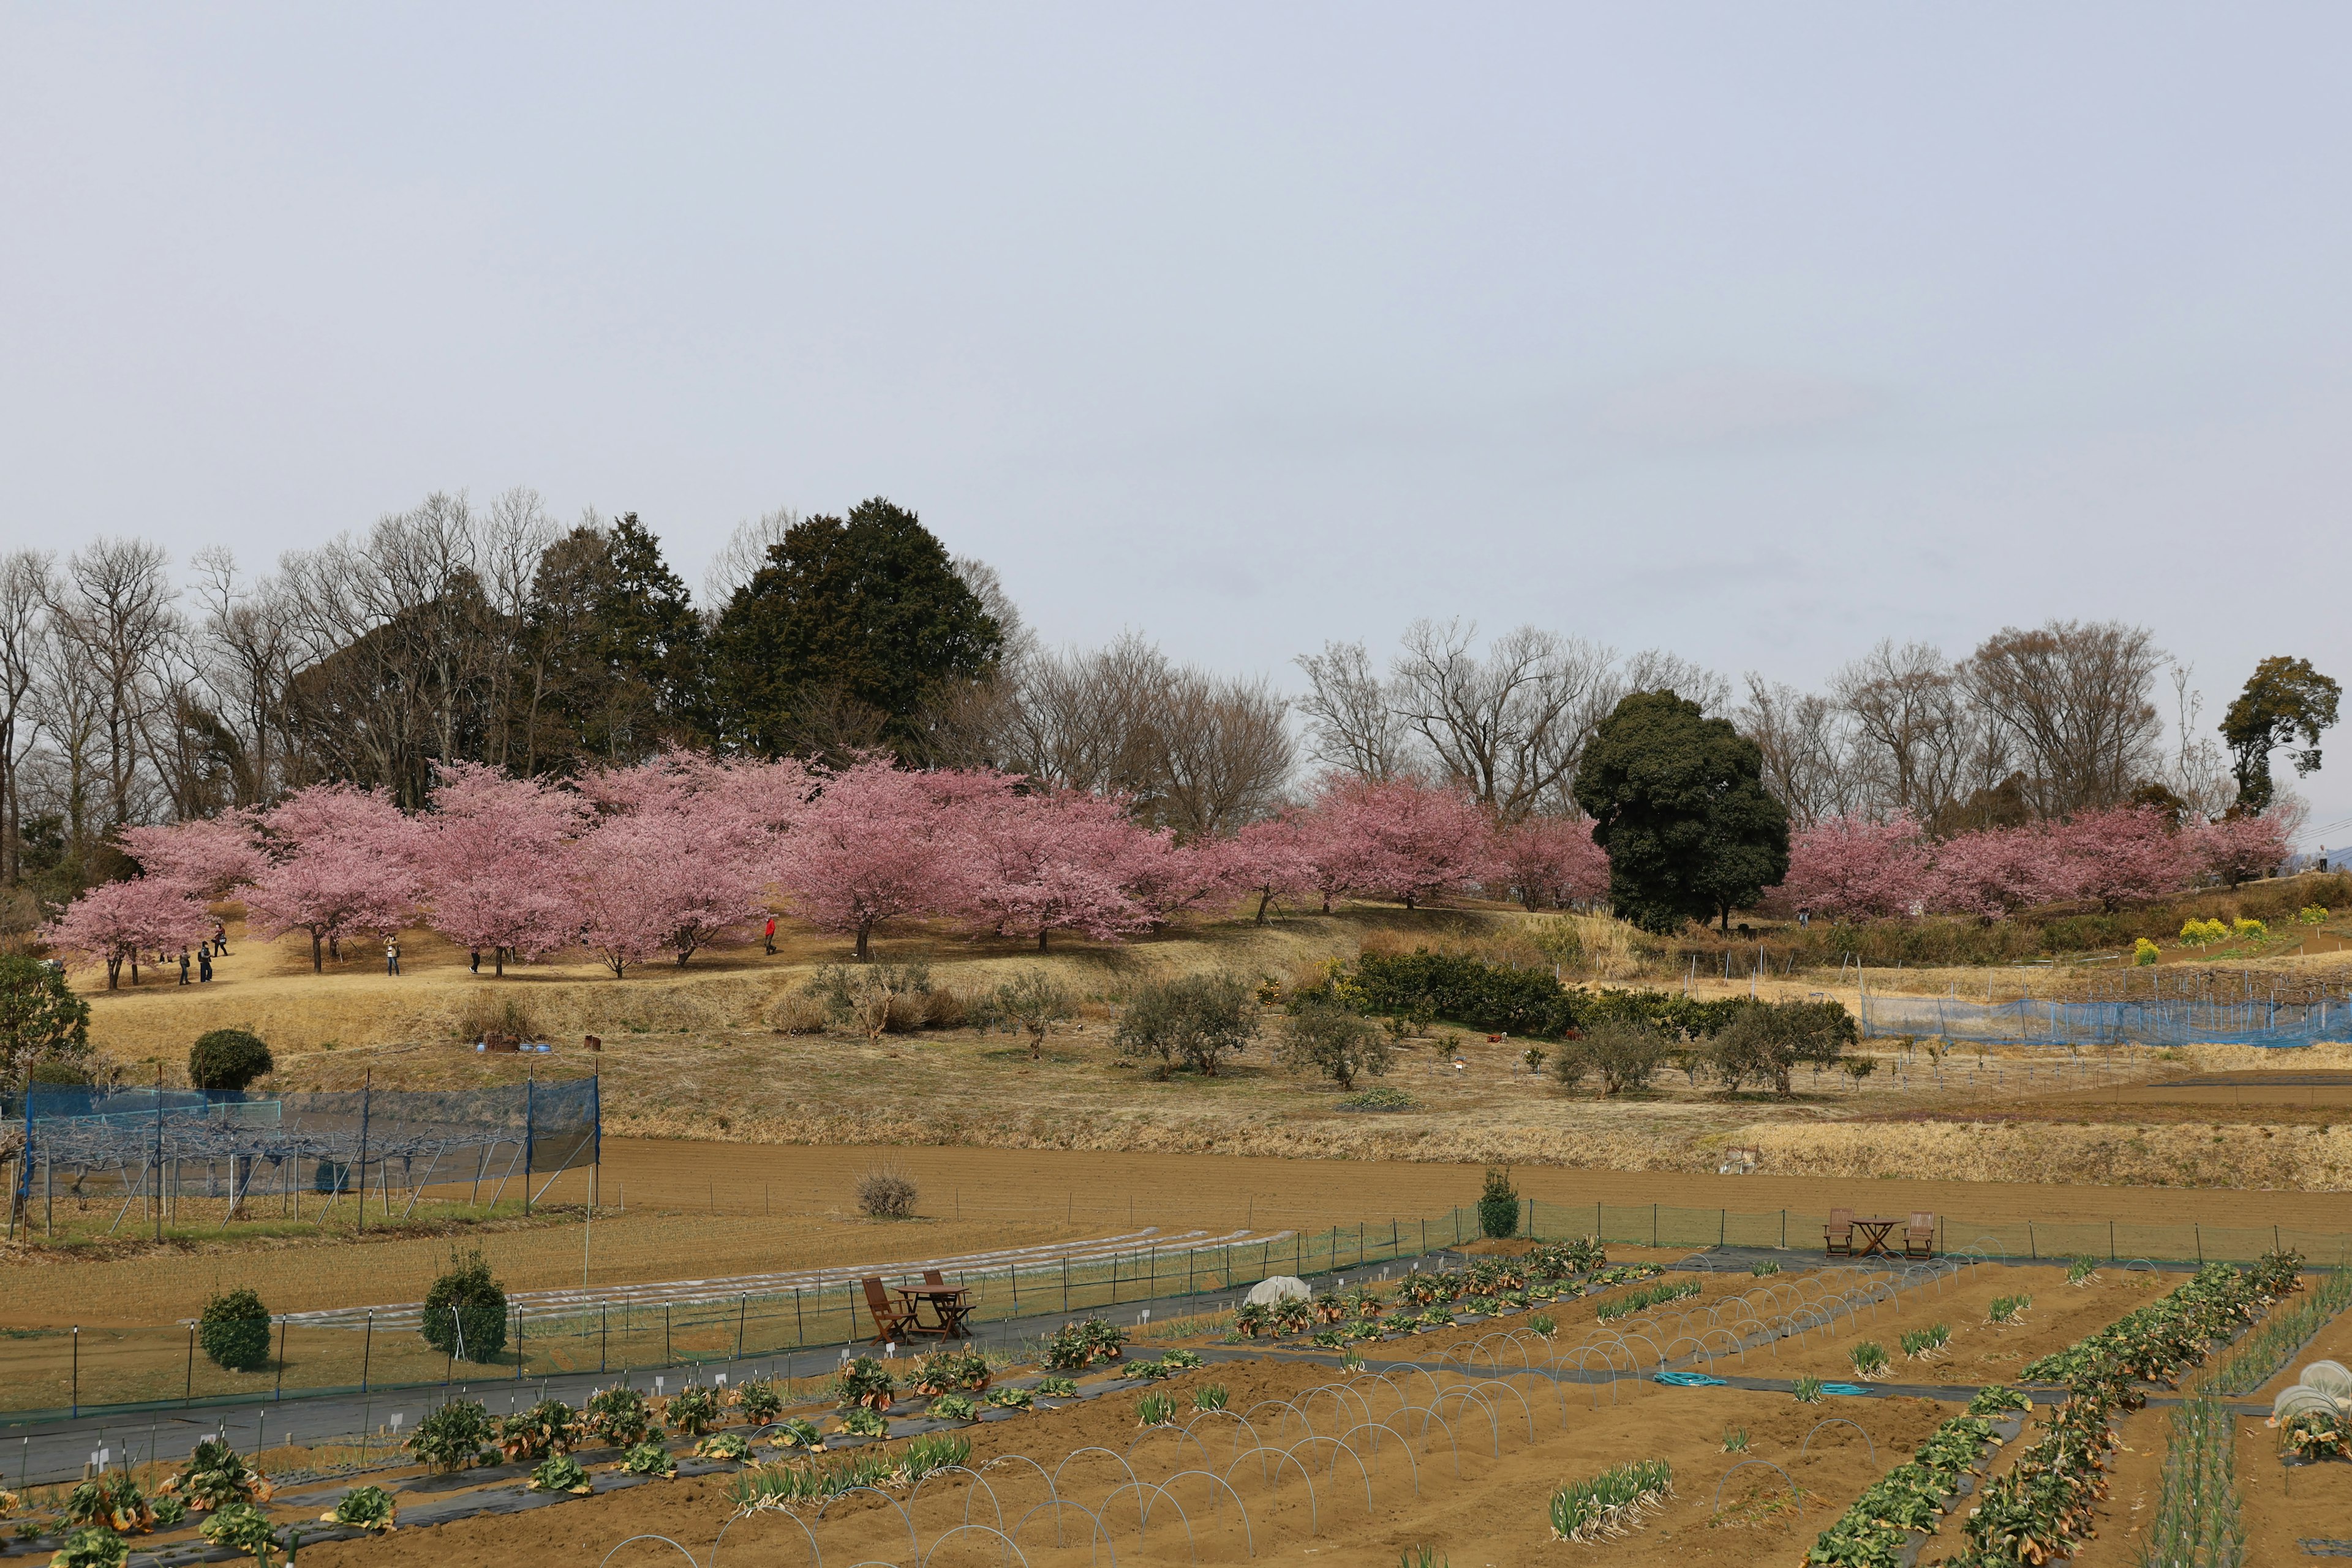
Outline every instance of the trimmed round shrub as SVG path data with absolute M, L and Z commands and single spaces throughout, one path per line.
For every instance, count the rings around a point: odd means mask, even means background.
M 869 1169 L 859 1177 L 856 1185 L 856 1200 L 861 1212 L 871 1217 L 906 1218 L 913 1215 L 918 1196 L 915 1182 L 895 1168 L 885 1166 Z
M 425 1295 L 420 1331 L 430 1345 L 448 1355 L 479 1363 L 493 1363 L 504 1347 L 508 1328 L 508 1301 L 479 1248 L 462 1258 L 453 1250 L 450 1268 L 437 1278 Z
M 229 1371 L 250 1372 L 263 1369 L 269 1363 L 272 1334 L 271 1318 L 262 1300 L 251 1289 L 238 1289 L 213 1296 L 202 1310 L 197 1328 L 198 1345 L 214 1363 Z
M 274 1068 L 274 1060 L 267 1044 L 248 1030 L 226 1027 L 206 1032 L 196 1039 L 189 1055 L 188 1072 L 191 1084 L 198 1089 L 240 1091 Z

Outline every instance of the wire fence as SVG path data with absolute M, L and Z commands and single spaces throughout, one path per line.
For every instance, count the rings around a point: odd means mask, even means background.
M 74 1205 L 120 1203 L 115 1229 L 138 1207 L 141 1224 L 157 1229 L 217 1207 L 222 1227 L 243 1216 L 278 1215 L 299 1220 L 308 1201 L 314 1215 L 348 1200 L 362 1221 L 372 1200 L 380 1214 L 411 1212 L 429 1189 L 442 1201 L 478 1205 L 487 1187 L 494 1208 L 516 1183 L 528 1207 L 535 1173 L 552 1174 L 594 1164 L 602 1143 L 599 1080 L 591 1077 L 451 1091 L 373 1090 L 267 1095 L 224 1091 L 40 1087 L 1 1106 L 10 1131 L 7 1234 L 13 1240 L 21 1225 L 54 1236 L 59 1198 Z
M 459 1362 L 425 1342 L 410 1309 L 381 1325 L 373 1312 L 346 1313 L 330 1323 L 278 1319 L 272 1356 L 257 1372 L 227 1372 L 205 1356 L 194 1324 L 0 1331 L 0 1415 L 9 1423 L 466 1384 L 592 1374 L 618 1377 L 635 1371 L 718 1363 L 877 1341 L 859 1281 L 668 1304 L 585 1302 L 512 1314 L 506 1345 L 487 1363 Z M 965 1290 L 971 1323 L 1053 1321 L 1149 1304 L 1178 1312 L 1276 1275 L 1318 1278 L 1416 1259 L 1480 1239 L 1478 1209 L 1460 1206 L 1432 1216 L 1378 1220 L 1234 1245 L 1162 1247 L 1146 1244 L 1079 1261 L 947 1271 L 947 1283 Z M 2295 1248 L 2322 1267 L 2352 1264 L 2352 1237 L 2320 1230 L 2096 1222 L 1987 1221 L 1938 1214 L 1933 1250 L 2020 1262 L 2090 1258 L 2163 1264 L 2250 1260 L 2281 1247 Z M 1822 1246 L 1824 1213 L 1616 1205 L 1570 1205 L 1525 1200 L 1514 1228 L 1544 1240 L 1598 1236 L 1612 1245 L 1691 1252 L 1724 1247 L 1808 1253 Z

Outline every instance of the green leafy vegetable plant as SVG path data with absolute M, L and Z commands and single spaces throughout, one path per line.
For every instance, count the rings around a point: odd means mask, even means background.
M 621 1458 L 620 1468 L 628 1474 L 658 1477 L 675 1476 L 676 1460 L 659 1442 L 647 1440 L 629 1447 Z
M 389 1532 L 396 1527 L 396 1508 L 393 1494 L 380 1486 L 364 1485 L 348 1489 L 330 1511 L 320 1516 L 320 1522 L 379 1532 Z
M 215 1510 L 201 1528 L 203 1537 L 216 1546 L 243 1552 L 266 1568 L 273 1568 L 284 1545 L 266 1513 L 250 1502 L 236 1501 Z
M 527 1489 L 586 1496 L 593 1489 L 588 1472 L 574 1460 L 566 1456 L 554 1456 L 543 1460 L 533 1469 L 527 1481 Z
M 479 1461 L 490 1445 L 493 1426 L 483 1405 L 476 1400 L 451 1400 L 426 1415 L 404 1446 L 431 1469 L 452 1472 Z
M 814 1424 L 805 1419 L 793 1418 L 777 1423 L 771 1439 L 778 1447 L 813 1452 L 820 1451 L 824 1446 L 823 1438 Z
M 649 1400 L 640 1392 L 625 1384 L 594 1392 L 583 1408 L 582 1427 L 604 1446 L 625 1449 L 641 1443 L 655 1430 L 655 1417 Z
M 698 1458 L 739 1462 L 750 1458 L 750 1445 L 740 1433 L 723 1432 L 704 1436 L 697 1442 L 692 1453 Z

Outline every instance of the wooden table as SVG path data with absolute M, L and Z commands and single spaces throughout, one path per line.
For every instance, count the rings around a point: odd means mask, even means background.
M 925 1285 L 896 1288 L 919 1332 L 936 1334 L 942 1338 L 970 1337 L 962 1324 L 971 1310 L 964 1289 Z M 922 1323 L 919 1310 L 925 1301 L 930 1304 L 937 1317 L 936 1323 Z
M 1907 1223 L 1906 1217 L 1857 1217 L 1852 1221 L 1853 1231 L 1864 1239 L 1864 1245 L 1851 1247 L 1852 1256 L 1891 1255 L 1885 1242 L 1891 1234 Z

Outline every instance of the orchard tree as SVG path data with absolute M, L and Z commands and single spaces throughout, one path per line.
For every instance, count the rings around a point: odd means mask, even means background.
M 1810 1063 L 1819 1067 L 1837 1062 L 1845 1047 L 1859 1041 L 1855 1022 L 1839 1002 L 1787 1001 L 1743 1005 L 1711 1040 L 1711 1068 L 1728 1092 L 1737 1092 L 1742 1083 L 1754 1079 L 1769 1084 L 1777 1095 L 1787 1099 L 1792 1092 L 1791 1074 L 1796 1064 Z
M 2132 903 L 2158 898 L 2183 886 L 2199 869 L 2194 840 L 2178 832 L 2164 811 L 2148 805 L 2085 813 L 2053 829 L 2052 837 L 2064 863 L 2068 896 L 2095 899 L 2109 912 Z
M 1406 779 L 1377 783 L 1349 781 L 1335 786 L 1337 812 L 1356 841 L 1360 886 L 1397 897 L 1409 910 L 1435 894 L 1454 889 L 1487 875 L 1490 819 L 1475 800 L 1458 791 Z
M 1935 898 L 1937 889 L 1927 844 L 1917 823 L 1906 813 L 1882 824 L 1854 816 L 1831 817 L 1792 836 L 1788 870 L 1776 899 L 1779 905 L 1808 909 L 1833 920 L 1900 917 L 1920 912 Z
M 2275 657 L 2264 658 L 2226 711 L 2219 730 L 2234 758 L 2233 772 L 2238 787 L 2237 813 L 2257 816 L 2270 805 L 2275 793 L 2269 761 L 2273 751 L 2301 739 L 2304 749 L 2290 753 L 2298 774 L 2308 774 L 2321 766 L 2320 733 L 2336 721 L 2340 686 L 2301 658 Z
M 2230 816 L 2195 825 L 2185 832 L 2198 868 L 2233 889 L 2245 880 L 2270 876 L 2290 855 L 2294 816 L 2281 808 L 2256 816 Z
M 1608 858 L 1592 838 L 1592 824 L 1587 819 L 1534 816 L 1497 829 L 1488 859 L 1528 911 L 1561 907 L 1572 900 L 1594 900 L 1607 894 Z
M 1132 891 L 1139 868 L 1139 844 L 1144 836 L 1131 820 L 1121 799 L 1077 792 L 1004 795 L 972 805 L 970 906 L 972 916 L 1003 936 L 1035 931 L 1038 951 L 1045 951 L 1051 931 L 1071 929 L 1097 941 L 1116 942 L 1153 924 L 1151 910 Z
M 213 921 L 206 910 L 177 884 L 160 878 L 141 877 L 96 886 L 83 894 L 43 931 L 46 941 L 88 960 L 105 963 L 109 990 L 118 989 L 121 967 L 128 960 L 133 985 L 137 984 L 140 954 L 187 948 L 209 935 Z
M 200 901 L 216 900 L 255 879 L 266 862 L 256 839 L 253 821 L 247 812 L 231 812 L 215 818 L 197 818 L 169 826 L 128 826 L 118 831 L 117 843 L 145 874 L 174 884 Z
M 1664 689 L 1631 693 L 1594 729 L 1573 788 L 1577 803 L 1595 822 L 1593 836 L 1610 858 L 1610 895 L 1618 913 L 1645 930 L 1670 934 L 1689 920 L 1719 916 L 1727 932 L 1730 910 L 1753 904 L 1766 888 L 1780 884 L 1790 867 L 1787 811 L 1763 786 L 1761 752 L 1724 720 L 1706 718 L 1698 705 Z
M 1279 900 L 1307 896 L 1316 890 L 1314 868 L 1301 821 L 1293 815 L 1246 825 L 1223 844 L 1234 889 L 1255 899 L 1255 923 L 1266 924 L 1269 907 Z
M 580 931 L 580 911 L 567 876 L 571 864 L 566 843 L 582 824 L 585 804 L 572 792 L 531 780 L 514 780 L 486 765 L 459 763 L 440 765 L 430 814 L 417 824 L 415 855 L 430 925 L 460 947 L 492 951 L 499 975 L 508 956 L 532 958 L 573 941 Z
M 920 737 L 922 710 L 946 688 L 991 674 L 1003 647 L 1003 631 L 957 573 L 945 548 L 911 512 L 877 497 L 853 508 L 846 518 L 811 517 L 790 527 L 760 568 L 722 609 L 712 640 L 715 688 L 724 731 L 738 744 L 761 752 L 831 755 L 875 745 L 908 746 Z
M 816 774 L 814 795 L 776 849 L 775 878 L 798 914 L 820 929 L 853 934 L 856 962 L 870 962 L 870 938 L 876 927 L 890 920 L 959 910 L 974 894 L 980 853 L 974 842 L 975 821 L 999 805 L 1010 784 L 998 776 L 967 773 L 917 773 L 896 768 L 886 759 L 869 756 L 834 772 Z
M 322 972 L 325 952 L 347 935 L 394 933 L 414 917 L 417 892 L 415 825 L 383 791 L 332 783 L 298 790 L 259 818 L 268 848 L 266 860 L 245 892 L 249 931 L 258 940 L 272 941 L 290 931 L 300 930 L 310 937 L 314 973 Z
M 2075 871 L 2047 825 L 2033 824 L 2013 828 L 1990 828 L 1957 835 L 1936 847 L 1928 896 L 1929 907 L 1939 911 L 1972 914 L 1986 919 L 1999 918 L 2028 906 L 2073 896 Z

